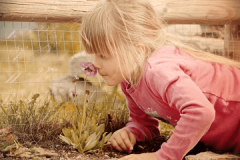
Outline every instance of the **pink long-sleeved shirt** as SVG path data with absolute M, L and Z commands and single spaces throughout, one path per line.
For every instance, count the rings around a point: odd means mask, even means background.
M 126 97 L 130 114 L 129 122 L 125 128 L 137 136 L 137 140 L 151 139 L 153 134 L 158 134 L 158 122 L 156 118 L 166 120 L 175 127 L 172 135 L 168 141 L 162 144 L 161 148 L 155 153 L 159 160 L 171 159 L 178 160 L 182 159 L 185 155 L 188 152 L 200 141 L 208 145 L 222 150 L 229 149 L 239 153 L 240 149 L 240 69 L 233 68 L 196 59 L 190 56 L 178 49 L 172 46 L 164 46 L 153 53 L 151 57 L 147 60 L 143 76 L 139 84 L 135 87 L 131 87 L 127 81 L 121 82 L 121 87 Z

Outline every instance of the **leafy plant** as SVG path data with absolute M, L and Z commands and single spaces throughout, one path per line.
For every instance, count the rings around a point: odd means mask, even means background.
M 78 112 L 74 112 L 75 116 L 71 116 L 70 122 L 72 125 L 72 127 L 62 129 L 63 135 L 59 135 L 60 139 L 77 149 L 80 153 L 87 152 L 94 152 L 103 147 L 107 140 L 111 137 L 112 133 L 125 124 L 128 118 L 128 112 L 125 101 L 118 102 L 119 106 L 117 107 L 115 106 L 117 102 L 115 101 L 116 97 L 116 93 L 113 92 L 111 95 L 104 94 L 102 98 L 101 103 L 98 103 L 93 100 L 89 101 L 88 97 L 90 93 L 87 92 L 84 99 L 85 103 L 77 104 L 73 102 L 74 106 Z M 111 121 L 105 121 L 106 115 L 110 115 L 112 117 Z M 71 103 L 65 103 L 62 107 L 70 106 Z M 82 117 L 82 120 L 79 121 L 79 117 Z M 109 125 L 111 122 L 111 130 Z M 74 94 L 78 91 L 74 92 Z M 67 108 L 64 109 L 67 110 Z
M 88 106 L 89 102 L 88 95 L 89 97 L 90 91 L 86 89 L 86 82 L 85 80 L 84 87 L 84 92 L 85 90 L 84 98 L 82 115 L 82 119 L 81 122 L 77 122 L 77 127 L 73 124 L 73 128 L 68 128 L 62 129 L 64 136 L 60 134 L 60 139 L 69 144 L 73 145 L 73 147 L 77 149 L 81 153 L 91 150 L 93 153 L 93 151 L 103 147 L 104 145 L 111 136 L 111 133 L 106 136 L 107 132 L 104 133 L 105 124 L 102 124 L 97 127 L 96 121 L 94 117 L 92 119 L 92 113 L 90 120 L 89 118 L 87 123 L 85 123 L 87 118 L 86 117 L 86 110 Z M 95 76 L 97 73 L 97 68 L 90 62 L 82 62 L 81 65 L 82 66 L 82 70 L 85 74 L 87 76 Z M 74 93 L 75 97 L 74 101 L 76 102 L 76 96 L 77 92 L 76 87 L 76 83 L 79 79 L 79 77 L 75 76 L 74 80 L 73 78 L 73 82 L 75 85 L 75 89 Z M 76 105 L 77 111 L 79 107 Z
M 45 140 L 50 140 L 60 136 L 61 139 L 67 143 L 72 145 L 80 152 L 93 152 L 103 147 L 106 142 L 110 138 L 112 133 L 106 134 L 105 125 L 109 128 L 110 123 L 114 122 L 111 126 L 111 131 L 116 131 L 113 129 L 119 128 L 122 120 L 125 122 L 128 115 L 126 111 L 125 99 L 120 99 L 121 95 L 117 91 L 117 87 L 114 88 L 111 94 L 107 93 L 102 95 L 102 100 L 100 103 L 91 98 L 89 90 L 86 90 L 86 81 L 84 87 L 85 95 L 84 93 L 83 103 L 76 103 L 77 93 L 76 87 L 72 94 L 76 94 L 74 101 L 58 103 L 50 96 L 47 96 L 45 100 L 41 99 L 39 101 L 40 94 L 35 94 L 29 101 L 28 99 L 15 102 L 5 103 L 1 102 L 0 106 L 2 111 L 0 114 L 4 114 L 0 118 L 0 127 L 12 126 L 14 134 L 16 134 L 23 141 L 27 138 L 37 142 Z M 85 71 L 86 76 L 94 76 L 96 73 L 96 69 L 91 64 L 87 63 L 84 65 L 82 64 L 83 71 Z M 105 119 L 108 114 L 112 117 L 112 121 L 108 123 L 100 123 Z M 76 83 L 78 77 L 72 82 Z M 110 112 L 113 110 L 118 110 L 115 112 Z M 118 113 L 122 112 L 122 114 Z
M 94 152 L 100 148 L 102 148 L 104 145 L 108 140 L 111 137 L 112 133 L 110 133 L 107 135 L 106 136 L 107 132 L 104 132 L 105 125 L 103 124 L 97 126 L 96 121 L 95 119 L 88 119 L 86 125 L 83 124 L 79 122 L 77 126 L 73 126 L 73 128 L 66 128 L 62 129 L 64 136 L 62 135 L 59 136 L 63 141 L 70 145 L 74 145 L 72 146 L 77 149 L 80 153 L 83 153 L 87 151 L 90 152 Z

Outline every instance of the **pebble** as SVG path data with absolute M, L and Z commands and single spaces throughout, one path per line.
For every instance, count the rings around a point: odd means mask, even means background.
M 196 155 L 190 155 L 185 157 L 185 160 L 240 160 L 240 157 L 236 155 L 228 153 L 220 154 L 215 153 L 208 151 L 206 152 L 202 152 Z

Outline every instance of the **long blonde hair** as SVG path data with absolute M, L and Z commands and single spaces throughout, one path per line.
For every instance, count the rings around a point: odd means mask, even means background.
M 146 0 L 106 0 L 98 4 L 95 9 L 85 16 L 82 23 L 81 34 L 83 44 L 87 53 L 100 54 L 104 56 L 107 54 L 115 57 L 121 70 L 127 70 L 127 76 L 132 85 L 137 83 L 143 73 L 146 60 L 157 49 L 165 45 L 172 45 L 182 50 L 191 56 L 202 60 L 235 67 L 240 69 L 240 63 L 226 58 L 202 51 L 197 50 L 189 46 L 184 44 L 163 30 L 163 23 L 154 10 L 151 4 Z M 138 47 L 139 45 L 145 48 Z

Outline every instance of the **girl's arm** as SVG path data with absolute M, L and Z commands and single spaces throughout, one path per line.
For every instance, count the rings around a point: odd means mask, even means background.
M 158 120 L 148 115 L 139 108 L 134 101 L 126 91 L 126 86 L 123 84 L 126 82 L 122 82 L 124 83 L 121 83 L 121 87 L 125 96 L 127 101 L 127 105 L 129 109 L 129 117 L 130 115 L 129 121 L 124 129 L 128 130 L 129 131 L 135 135 L 138 141 L 143 141 L 146 139 L 150 140 L 151 139 L 153 135 L 160 135 L 160 133 L 158 127 Z
M 160 160 L 171 159 L 181 160 L 198 142 L 206 132 L 207 132 L 215 118 L 215 111 L 212 105 L 205 96 L 200 89 L 192 80 L 189 76 L 185 74 L 181 68 L 175 63 L 167 62 L 169 63 L 162 63 L 154 66 L 149 69 L 146 76 L 149 87 L 154 93 L 162 98 L 165 103 L 169 104 L 169 107 L 173 107 L 177 109 L 181 117 L 176 126 L 171 137 L 167 142 L 162 144 L 161 149 L 156 152 L 156 155 Z

